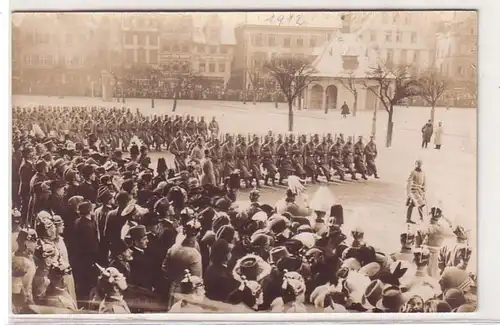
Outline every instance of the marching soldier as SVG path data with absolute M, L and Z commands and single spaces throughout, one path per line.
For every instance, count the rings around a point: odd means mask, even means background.
M 242 136 L 240 139 L 240 143 L 236 146 L 235 151 L 236 168 L 240 170 L 240 174 L 244 181 L 245 181 L 247 188 L 249 187 L 252 177 L 252 175 L 249 170 L 247 160 L 247 147 L 245 139 L 246 138 Z
M 320 143 L 318 143 L 314 149 L 314 158 L 318 171 L 320 171 L 326 178 L 329 183 L 331 181 L 331 177 L 329 169 L 329 166 L 327 165 L 327 161 L 325 158 L 327 157 L 326 142 L 326 138 L 323 138 Z M 318 174 L 316 174 L 316 182 L 317 180 Z
M 354 169 L 354 164 L 353 149 L 352 138 L 348 136 L 348 139 L 344 146 L 342 150 L 343 162 L 345 168 L 346 168 L 347 172 L 351 174 L 352 176 L 352 180 L 357 180 L 356 173 Z
M 345 181 L 345 177 L 344 170 L 342 164 L 342 159 L 341 157 L 342 153 L 342 149 L 341 145 L 340 140 L 338 137 L 337 140 L 334 144 L 331 145 L 329 149 L 329 153 L 330 159 L 329 158 L 331 168 L 335 171 L 334 174 L 335 175 L 339 176 L 341 181 Z
M 191 119 L 187 118 L 185 126 L 185 131 L 186 133 L 189 137 L 193 137 L 195 135 L 197 127 L 196 123 L 194 119 L 194 116 L 191 116 Z
M 265 179 L 265 184 L 269 186 L 268 182 L 271 178 L 272 185 L 275 186 L 275 177 L 277 170 L 273 158 L 273 149 L 274 145 L 272 142 L 272 137 L 266 136 L 266 141 L 261 148 L 262 162 L 263 167 L 267 172 Z
M 283 180 L 289 176 L 289 175 L 293 175 L 294 169 L 292 165 L 292 162 L 290 158 L 290 149 L 288 141 L 283 141 L 281 137 L 279 137 L 278 141 L 282 141 L 282 143 L 278 145 L 277 154 L 279 158 L 278 163 L 280 176 L 279 183 L 281 185 L 283 185 Z
M 370 136 L 370 140 L 364 149 L 365 159 L 366 157 L 367 172 L 368 176 L 374 175 L 374 177 L 378 179 L 379 177 L 377 172 L 377 168 L 375 164 L 375 160 L 377 156 L 377 149 L 376 145 L 374 141 L 374 135 Z
M 261 147 L 259 143 L 259 138 L 256 136 L 254 136 L 252 144 L 250 146 L 249 145 L 247 150 L 248 164 L 253 175 L 253 177 L 256 181 L 257 183 L 257 187 L 260 187 L 261 174 L 260 167 L 260 159 Z
M 197 125 L 197 131 L 199 135 L 203 137 L 203 139 L 206 139 L 208 135 L 208 129 L 207 124 L 204 119 L 204 116 L 201 116 L 201 118 Z
M 315 161 L 314 156 L 314 150 L 315 146 L 313 141 L 314 141 L 313 137 L 310 137 L 309 141 L 304 145 L 304 168 L 306 172 L 307 176 L 311 177 L 313 183 L 315 183 L 317 178 L 317 174 Z
M 210 157 L 213 164 L 213 168 L 215 180 L 215 185 L 221 184 L 222 182 L 222 176 L 224 172 L 223 159 L 223 151 L 218 138 L 214 138 L 214 142 L 213 144 L 210 148 Z
M 212 120 L 209 124 L 209 127 L 208 127 L 210 131 L 212 136 L 218 136 L 219 132 L 219 127 L 218 123 L 215 118 L 214 116 Z
M 233 142 L 232 136 L 228 136 L 227 141 L 224 145 L 222 149 L 223 157 L 223 163 L 224 167 L 223 170 L 223 174 L 224 178 L 229 177 L 235 168 L 234 158 L 235 156 L 235 148 Z
M 178 130 L 177 135 L 177 136 L 172 143 L 170 147 L 170 151 L 175 157 L 175 163 L 177 171 L 179 172 L 186 169 L 187 168 L 185 160 L 187 157 L 187 147 L 185 142 L 182 136 L 182 132 Z
M 354 169 L 360 174 L 361 174 L 363 179 L 367 181 L 366 172 L 366 167 L 364 159 L 364 146 L 362 142 L 363 138 L 360 136 L 358 141 L 354 146 Z

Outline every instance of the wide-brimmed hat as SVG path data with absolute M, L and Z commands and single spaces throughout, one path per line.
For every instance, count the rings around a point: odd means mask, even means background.
M 380 310 L 387 312 L 399 312 L 401 308 L 405 303 L 405 300 L 403 294 L 399 288 L 395 286 L 388 286 L 383 290 L 381 299 L 377 302 L 375 307 Z
M 243 275 L 247 280 L 260 281 L 270 274 L 272 269 L 270 265 L 266 262 L 259 256 L 255 255 L 247 255 L 237 260 L 234 268 L 232 273 L 234 278 L 239 281 L 243 281 Z
M 377 279 L 377 280 L 372 281 L 368 287 L 366 288 L 365 292 L 362 297 L 361 302 L 362 307 L 366 309 L 370 309 L 374 308 L 382 297 L 384 286 L 383 282 Z

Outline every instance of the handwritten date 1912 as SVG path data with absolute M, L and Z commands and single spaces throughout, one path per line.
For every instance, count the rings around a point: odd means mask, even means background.
M 291 25 L 295 25 L 300 26 L 304 24 L 304 20 L 302 15 L 293 13 L 284 14 L 276 15 L 274 12 L 273 14 L 264 20 L 271 24 L 276 24 L 279 26 L 281 26 L 285 24 Z

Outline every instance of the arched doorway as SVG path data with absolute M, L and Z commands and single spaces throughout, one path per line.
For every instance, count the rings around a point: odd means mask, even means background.
M 326 100 L 327 108 L 330 109 L 336 109 L 337 107 L 337 98 L 338 90 L 336 86 L 334 85 L 329 85 L 326 89 Z
M 310 109 L 322 109 L 323 103 L 323 88 L 320 84 L 315 84 L 311 89 Z

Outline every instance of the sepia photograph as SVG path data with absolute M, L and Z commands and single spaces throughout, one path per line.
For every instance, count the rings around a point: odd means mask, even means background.
M 11 211 L 11 314 L 274 313 L 469 313 L 477 310 L 477 67 L 478 17 L 476 11 L 400 11 L 124 12 L 12 12 Z

